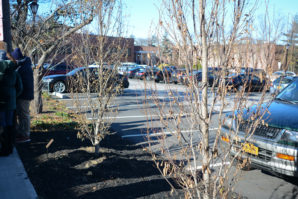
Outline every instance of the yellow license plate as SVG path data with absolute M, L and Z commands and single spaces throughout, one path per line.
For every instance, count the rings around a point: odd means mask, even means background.
M 242 145 L 242 149 L 243 151 L 254 155 L 258 155 L 258 147 L 257 147 L 250 143 L 243 143 Z
M 281 87 L 282 86 L 277 86 L 277 90 L 278 88 L 280 91 Z

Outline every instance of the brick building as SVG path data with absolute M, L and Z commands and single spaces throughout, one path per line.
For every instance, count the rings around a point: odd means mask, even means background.
M 157 64 L 159 60 L 158 57 L 158 48 L 153 46 L 135 46 L 134 49 L 135 62 L 138 64 L 144 65 L 148 65 L 152 66 Z
M 158 56 L 158 48 L 153 46 L 134 46 L 134 38 L 112 37 L 107 37 L 109 36 L 101 37 L 96 35 L 78 34 L 74 34 L 72 38 L 65 42 L 69 43 L 59 50 L 54 59 L 54 64 L 63 60 L 72 65 L 80 66 L 93 63 L 98 61 L 99 57 L 102 57 L 104 62 L 109 62 L 113 63 L 118 62 L 134 62 L 138 64 L 149 65 L 153 66 L 157 64 L 159 60 L 157 54 Z M 102 47 L 102 50 L 98 49 Z M 102 52 L 102 54 L 98 53 Z
M 63 60 L 70 64 L 78 66 L 82 66 L 87 64 L 91 64 L 100 60 L 103 60 L 103 62 L 108 62 L 112 63 L 119 62 L 135 62 L 134 43 L 134 38 L 112 37 L 107 37 L 109 36 L 101 37 L 96 35 L 78 34 L 74 34 L 69 40 L 65 41 L 66 45 L 65 44 L 63 48 L 59 49 L 55 56 L 53 54 L 54 60 L 54 64 Z

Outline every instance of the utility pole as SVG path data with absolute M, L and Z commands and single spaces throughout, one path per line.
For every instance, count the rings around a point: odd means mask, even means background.
M 7 51 L 7 52 L 11 52 L 12 51 L 11 36 L 11 32 L 10 15 L 10 11 L 9 0 L 0 0 L 0 49 L 3 49 Z

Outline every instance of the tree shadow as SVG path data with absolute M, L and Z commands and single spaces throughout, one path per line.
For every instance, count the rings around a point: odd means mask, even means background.
M 157 196 L 155 197 L 158 198 L 173 198 L 174 196 L 178 197 L 179 194 L 175 193 L 172 195 L 169 193 L 171 189 L 170 185 L 163 179 L 155 179 L 153 180 L 143 181 L 129 184 L 111 187 L 105 188 L 99 190 L 94 192 L 90 192 L 81 196 L 80 198 L 116 198 L 135 198 L 144 197 L 152 195 L 163 192 L 168 192 L 168 193 Z M 184 196 L 180 192 L 180 197 Z
M 128 141 L 121 139 L 115 132 L 108 136 L 102 141 L 101 146 L 100 153 L 96 155 L 85 150 L 91 144 L 87 141 L 82 141 L 77 139 L 75 132 L 56 131 L 58 132 L 34 132 L 31 134 L 32 142 L 16 146 L 31 181 L 40 197 L 45 198 L 76 198 L 74 189 L 81 190 L 86 186 L 94 186 L 94 184 L 101 186 L 101 189 L 95 192 L 84 192 L 83 198 L 100 198 L 109 194 L 113 196 L 107 198 L 114 198 L 120 196 L 123 198 L 131 198 L 144 196 L 162 192 L 170 192 L 170 187 L 167 183 L 161 176 L 153 161 L 151 155 L 143 151 L 142 147 L 132 146 Z M 48 149 L 45 147 L 52 138 L 54 141 Z

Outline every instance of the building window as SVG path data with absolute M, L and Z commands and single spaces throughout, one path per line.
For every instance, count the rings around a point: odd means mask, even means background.
M 131 56 L 131 48 L 128 48 L 127 51 L 128 58 L 129 57 Z

